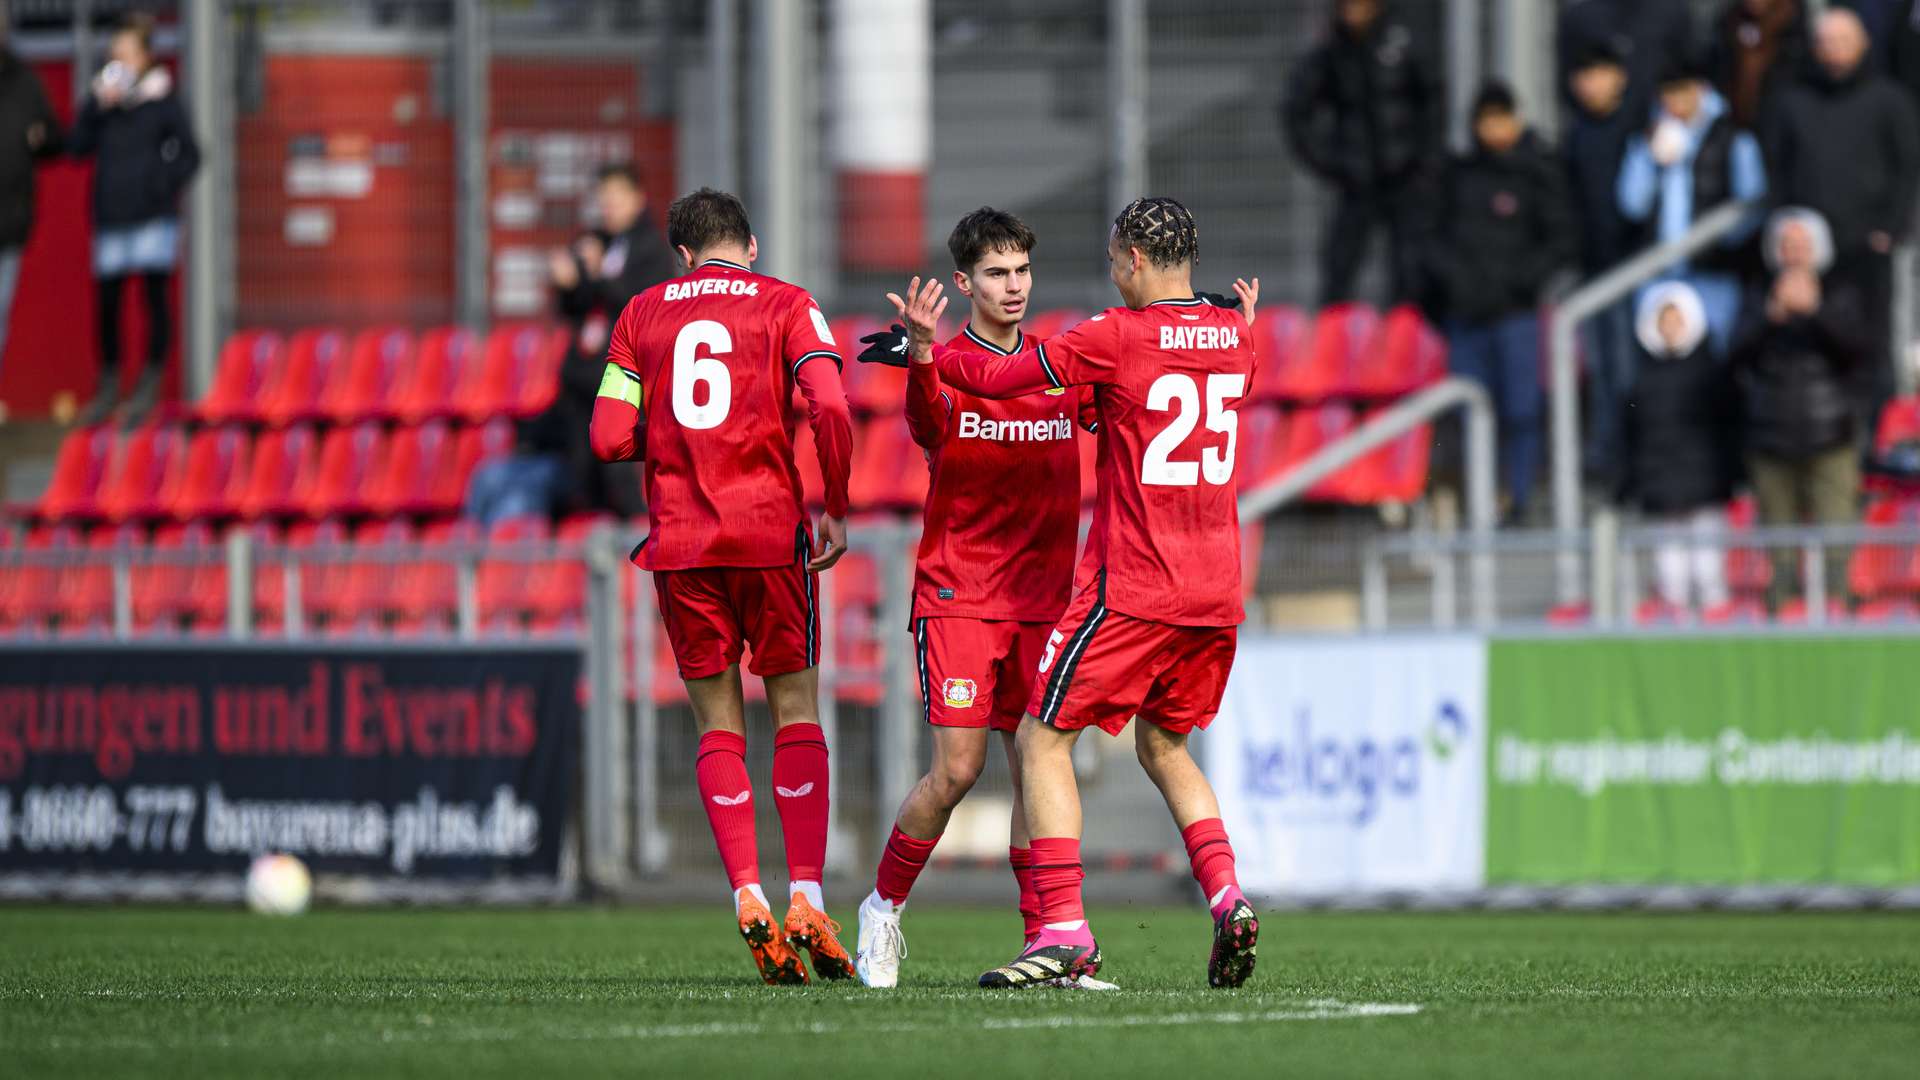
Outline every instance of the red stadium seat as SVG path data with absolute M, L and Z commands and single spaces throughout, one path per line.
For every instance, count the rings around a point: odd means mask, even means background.
M 503 619 L 518 623 L 535 605 L 528 586 L 529 570 L 534 564 L 526 558 L 491 557 L 482 559 L 477 568 L 476 576 L 478 616 L 484 626 Z M 486 541 L 489 548 L 513 547 L 543 543 L 549 539 L 549 524 L 544 518 L 527 517 L 506 519 L 494 523 L 488 530 Z
M 61 569 L 47 564 L 13 568 L 0 575 L 0 624 L 17 633 L 41 633 L 56 615 Z M 23 553 L 37 555 L 79 549 L 80 533 L 75 526 L 63 524 L 42 524 L 28 531 L 17 546 Z M 14 545 L 11 530 L 5 534 L 9 547 Z
M 1863 604 L 1855 615 L 1859 622 L 1872 624 L 1909 623 L 1920 622 L 1920 605 L 1909 599 L 1899 598 L 1876 600 Z
M 928 479 L 925 453 L 914 443 L 903 419 L 897 416 L 875 416 L 861 425 L 855 439 L 856 452 L 849 488 L 849 502 L 855 511 L 882 510 L 916 510 L 924 505 Z
M 380 465 L 371 500 L 376 513 L 439 514 L 451 513 L 460 509 L 464 486 L 458 463 L 458 441 L 446 421 L 432 420 L 413 427 L 404 427 L 396 431 L 388 442 L 384 461 Z
M 247 485 L 239 507 L 241 516 L 250 517 L 304 513 L 318 472 L 318 442 L 311 427 L 297 425 L 283 430 L 268 432 L 258 439 L 253 448 Z
M 1426 486 L 1432 445 L 1432 427 L 1423 425 L 1374 450 L 1334 478 L 1340 482 L 1348 500 L 1360 504 L 1388 502 L 1411 503 L 1423 494 Z
M 1895 399 L 1886 406 L 1879 419 L 1875 441 L 1876 450 L 1883 453 L 1899 442 L 1920 439 L 1920 397 L 1909 396 Z
M 1238 429 L 1236 448 L 1236 480 L 1238 491 L 1243 493 L 1253 490 L 1278 476 L 1284 464 L 1286 431 L 1283 411 L 1276 405 L 1246 403 L 1238 408 Z
M 391 393 L 388 413 L 403 422 L 417 423 L 426 419 L 452 417 L 459 414 L 458 396 L 476 364 L 477 350 L 474 335 L 464 328 L 444 327 L 423 333 L 415 351 L 412 369 L 402 372 Z
M 1308 403 L 1319 402 L 1346 392 L 1355 359 L 1374 338 L 1379 318 L 1374 309 L 1365 305 L 1349 303 L 1326 307 L 1315 319 L 1304 349 L 1297 351 L 1291 360 L 1283 362 L 1275 375 L 1274 391 L 1284 400 Z
M 1766 592 L 1772 580 L 1772 564 L 1765 551 L 1749 547 L 1730 547 L 1727 554 L 1726 572 L 1728 587 L 1736 593 L 1753 594 Z M 1753 529 L 1757 519 L 1756 503 L 1749 496 L 1735 499 L 1728 507 L 1728 522 L 1730 530 L 1736 533 Z
M 452 471 L 443 478 L 435 497 L 436 502 L 447 503 L 457 507 L 464 505 L 466 491 L 473 472 L 481 465 L 513 453 L 517 433 L 512 421 L 503 418 L 461 429 L 456 439 Z
M 409 568 L 401 581 L 396 583 L 390 602 L 398 623 L 420 627 L 453 626 L 457 618 L 458 588 L 457 566 L 453 548 L 473 543 L 480 535 L 474 523 L 465 519 L 435 522 L 423 529 L 418 539 L 424 549 L 421 560 Z
M 1591 623 L 1592 615 L 1589 605 L 1581 602 L 1558 605 L 1547 612 L 1547 621 L 1550 626 L 1562 628 L 1583 627 Z
M 111 628 L 115 620 L 114 574 L 106 555 L 115 551 L 132 552 L 145 544 L 144 530 L 132 525 L 102 525 L 90 532 L 85 540 L 86 560 L 58 569 L 51 612 L 58 621 L 62 634 L 100 632 Z
M 1349 393 L 1366 397 L 1396 397 L 1421 388 L 1445 376 L 1447 361 L 1447 347 L 1444 338 L 1427 323 L 1417 307 L 1402 305 L 1391 310 L 1381 323 L 1371 342 L 1366 345 L 1356 359 L 1347 388 Z
M 181 428 L 174 424 L 150 423 L 121 438 L 107 481 L 99 496 L 98 507 L 102 516 L 111 522 L 162 516 L 167 510 L 166 496 L 185 471 L 187 439 Z
M 353 531 L 353 548 L 364 556 L 348 564 L 348 582 L 345 588 L 346 596 L 339 606 L 339 622 L 369 630 L 383 627 L 388 614 L 398 608 L 397 599 L 406 590 L 418 560 L 398 557 L 401 550 L 416 544 L 415 532 L 408 521 L 396 518 L 365 522 Z M 379 551 L 390 557 L 381 558 L 371 557 Z
M 1756 600 L 1749 598 L 1735 598 L 1728 603 L 1704 610 L 1701 617 L 1703 623 L 1716 626 L 1741 625 L 1761 625 L 1767 621 L 1767 614 L 1763 605 Z
M 324 389 L 319 411 L 327 418 L 337 423 L 390 416 L 392 411 L 392 393 L 403 373 L 413 367 L 414 341 L 411 332 L 398 327 L 364 331 L 355 338 L 341 374 Z
M 324 329 L 303 331 L 295 335 L 288 346 L 286 359 L 273 383 L 264 390 L 264 399 L 257 418 L 275 427 L 322 418 L 321 399 L 334 379 L 343 374 L 347 342 L 345 336 L 338 330 Z
M 1864 544 L 1854 550 L 1849 564 L 1849 584 L 1854 594 L 1866 600 L 1893 594 L 1906 594 L 1920 591 L 1920 564 L 1920 549 L 1910 544 Z M 1895 527 L 1920 527 L 1920 499 L 1886 499 L 1871 503 L 1862 522 L 1868 526 Z
M 286 568 L 285 560 L 272 554 L 270 550 L 281 546 L 284 538 L 279 529 L 270 522 L 261 521 L 235 526 L 246 531 L 253 545 L 253 624 L 256 634 L 284 631 Z
M 311 634 L 316 628 L 339 624 L 347 619 L 354 609 L 353 587 L 356 567 L 342 556 L 350 551 L 348 531 L 339 520 L 299 521 L 288 529 L 284 542 L 298 567 L 298 597 L 304 630 Z M 276 567 L 284 582 L 285 566 Z M 283 603 L 288 599 L 282 590 Z
M 201 594 L 217 583 L 224 593 L 224 574 L 215 563 L 219 560 L 213 556 L 214 539 L 211 528 L 203 522 L 165 524 L 156 529 L 150 547 L 157 557 L 153 562 L 135 565 L 131 574 L 133 622 L 137 630 L 147 631 L 166 628 L 198 612 Z M 207 556 L 205 563 L 178 561 L 194 555 Z
M 1787 625 L 1806 625 L 1809 621 L 1809 609 L 1805 598 L 1795 598 L 1782 607 L 1777 617 L 1777 622 Z M 1841 623 L 1849 621 L 1851 617 L 1846 605 L 1842 600 L 1830 597 L 1826 603 L 1826 622 L 1831 623 Z
M 38 516 L 48 521 L 83 520 L 97 517 L 99 512 L 98 500 L 107 478 L 115 441 L 113 429 L 108 424 L 73 429 L 66 437 L 57 455 L 50 483 L 38 505 Z
M 1277 402 L 1287 397 L 1286 377 L 1299 359 L 1308 335 L 1308 318 L 1299 308 L 1283 305 L 1260 308 L 1256 322 L 1250 330 L 1257 355 L 1257 360 L 1250 397 L 1258 402 Z
M 535 623 L 556 626 L 570 622 L 584 623 L 586 608 L 586 564 L 579 554 L 564 554 L 559 557 L 525 565 L 530 614 Z M 554 531 L 554 538 L 563 543 L 579 543 L 585 541 L 595 529 L 615 522 L 611 515 L 581 514 L 564 519 Z
M 183 465 L 159 496 L 160 505 L 177 521 L 227 517 L 238 513 L 245 496 L 250 475 L 251 439 L 244 430 L 234 427 L 204 429 L 194 434 L 187 447 Z
M 379 471 L 386 459 L 387 440 L 384 431 L 377 423 L 367 422 L 349 427 L 337 427 L 328 434 L 321 448 L 315 481 L 305 502 L 306 512 L 313 517 L 360 514 L 371 510 L 379 493 L 376 489 Z
M 194 416 L 207 423 L 253 422 L 258 420 L 267 389 L 277 381 L 285 355 L 285 343 L 277 333 L 260 331 L 243 331 L 230 338 L 223 349 L 213 384 L 194 410 Z
M 1353 410 L 1347 405 L 1326 405 L 1315 409 L 1297 410 L 1290 415 L 1285 426 L 1286 442 L 1278 475 L 1283 476 L 1312 457 L 1328 444 L 1350 434 L 1355 425 Z M 1307 493 L 1307 498 L 1318 501 L 1346 502 L 1353 501 L 1352 478 L 1356 467 L 1350 467 L 1323 480 Z
M 473 370 L 457 395 L 457 411 L 464 419 L 477 422 L 500 416 L 532 416 L 550 404 L 557 390 L 558 372 L 569 340 L 566 330 L 549 326 L 524 324 L 497 328 L 488 336 L 480 362 Z

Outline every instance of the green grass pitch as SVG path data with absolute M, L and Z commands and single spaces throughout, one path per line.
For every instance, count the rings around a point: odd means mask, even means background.
M 1010 912 L 928 906 L 908 912 L 909 955 L 900 990 L 886 994 L 847 984 L 771 989 L 754 982 L 745 950 L 718 909 L 588 908 L 529 911 L 325 911 L 281 921 L 221 910 L 0 907 L 0 1076 L 461 1077 L 918 1077 L 1147 1076 L 1175 1080 L 1283 1076 L 1920 1076 L 1920 918 L 1910 914 L 1269 914 L 1254 979 L 1238 993 L 1204 988 L 1208 926 L 1198 910 L 1114 907 L 1092 912 L 1118 992 L 975 990 L 977 972 L 1009 958 L 1018 924 Z

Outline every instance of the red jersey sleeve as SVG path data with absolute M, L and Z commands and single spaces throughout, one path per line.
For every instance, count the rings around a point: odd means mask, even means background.
M 811 297 L 802 291 L 785 324 L 782 355 L 808 407 L 809 422 L 813 430 L 822 473 L 826 512 L 833 517 L 844 517 L 847 512 L 851 464 L 851 416 L 840 375 L 842 361 L 823 315 Z
M 933 364 L 910 364 L 906 406 L 907 421 L 914 441 L 923 448 L 932 449 L 944 443 L 952 414 L 952 399 L 942 388 Z
M 1080 399 L 1078 408 L 1077 421 L 1081 428 L 1090 433 L 1096 433 L 1099 429 L 1099 410 L 1095 389 L 1090 386 L 1083 386 L 1080 391 Z
M 642 379 L 632 349 L 632 328 L 635 318 L 635 303 L 629 303 L 610 334 L 607 362 L 596 397 L 590 423 L 590 444 L 595 455 L 603 461 L 631 460 L 641 456 L 644 440 Z
M 1076 385 L 1095 385 L 1111 379 L 1118 351 L 1113 347 L 1112 329 L 1103 316 L 1096 316 L 1055 337 L 1038 342 L 1024 351 L 1004 356 L 943 346 L 933 347 L 934 365 L 942 381 L 977 396 L 997 400 Z

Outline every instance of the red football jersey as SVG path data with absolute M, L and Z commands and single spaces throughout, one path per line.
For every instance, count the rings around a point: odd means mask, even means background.
M 794 461 L 792 423 L 787 409 L 801 366 L 819 360 L 835 371 L 808 371 L 809 382 L 819 379 L 838 409 L 816 409 L 815 426 L 831 426 L 818 437 L 829 513 L 844 514 L 848 473 L 848 422 L 837 372 L 841 358 L 820 310 L 806 290 L 724 260 L 708 260 L 685 276 L 652 287 L 630 301 L 611 334 L 608 362 L 637 378 L 645 433 L 645 479 L 651 531 L 634 560 L 650 571 L 712 567 L 771 567 L 792 564 L 804 521 L 802 481 Z
M 1069 598 L 1078 533 L 1080 468 L 1073 426 L 1080 415 L 1084 390 L 1053 388 L 1001 402 L 942 387 L 931 365 L 911 365 L 906 417 L 916 442 L 926 449 L 931 476 L 917 560 L 912 617 L 964 616 L 978 619 L 1051 622 L 1063 612 Z M 953 348 L 1007 354 L 967 328 L 948 342 Z M 1030 341 L 1022 334 L 1018 348 Z
M 1106 607 L 1135 617 L 1174 625 L 1233 626 L 1243 620 L 1236 489 L 1237 406 L 1250 386 L 1257 357 L 1243 314 L 1194 299 L 1160 301 L 1140 310 L 1114 308 L 1016 355 L 998 357 L 949 347 L 934 350 L 940 378 L 971 393 L 1003 398 L 1050 387 L 1093 386 L 1099 419 L 1096 510 L 1076 584 L 1101 584 Z

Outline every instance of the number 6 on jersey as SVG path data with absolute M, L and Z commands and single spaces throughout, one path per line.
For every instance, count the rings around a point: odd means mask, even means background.
M 724 324 L 711 320 L 696 320 L 686 324 L 675 338 L 670 402 L 675 418 L 685 428 L 697 430 L 713 429 L 725 420 L 730 410 L 732 394 L 731 372 L 719 357 L 732 353 L 732 336 Z M 707 385 L 706 401 L 696 405 L 696 387 L 703 382 Z M 712 355 L 701 356 L 698 351 L 704 346 Z
M 1149 443 L 1142 461 L 1141 483 L 1149 486 L 1197 486 L 1202 478 L 1210 485 L 1223 486 L 1232 481 L 1237 439 L 1237 411 L 1226 407 L 1228 400 L 1237 400 L 1245 393 L 1245 374 L 1211 374 L 1206 377 L 1206 428 L 1227 435 L 1225 448 L 1204 447 L 1199 461 L 1177 461 L 1170 458 L 1197 426 L 1200 412 L 1200 387 L 1191 375 L 1170 372 L 1157 378 L 1150 386 L 1145 408 L 1155 411 L 1179 410 L 1168 426 Z

